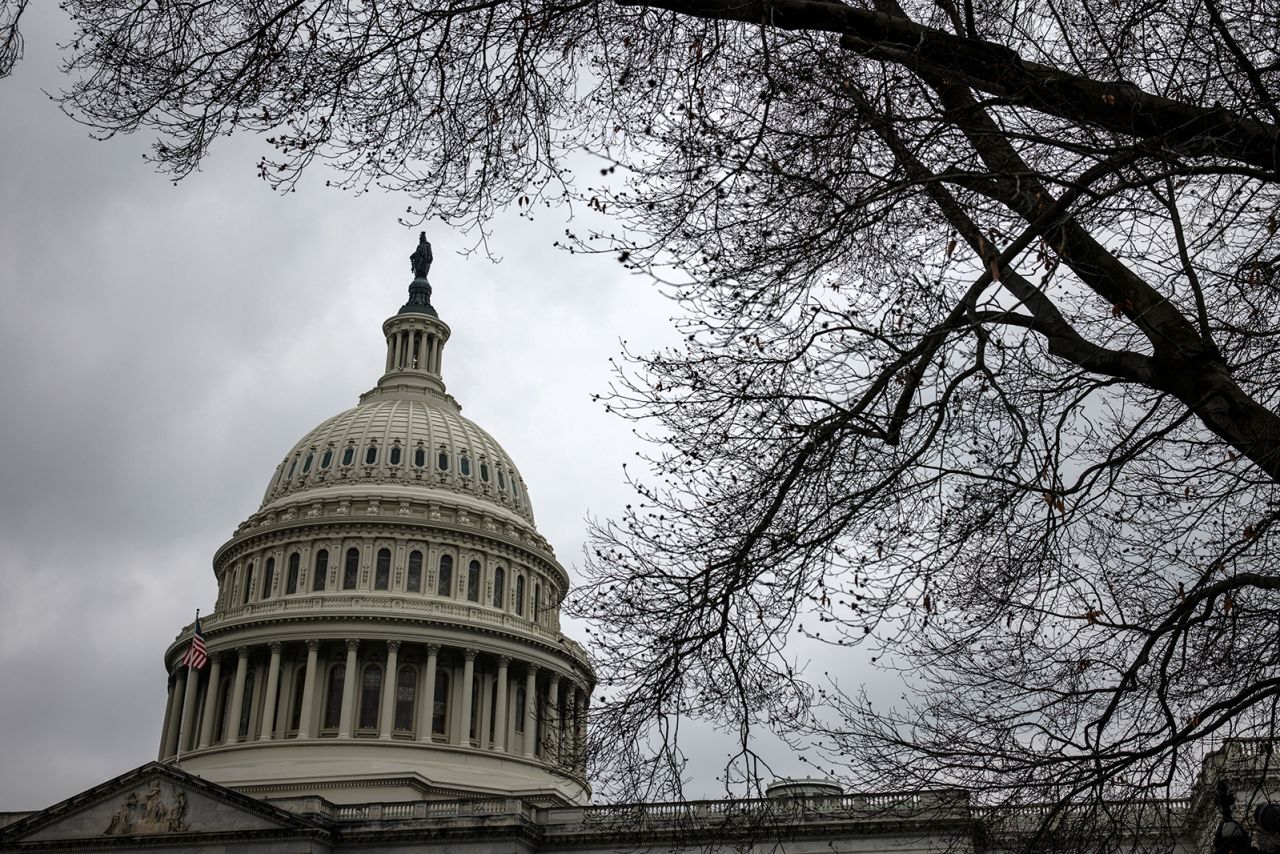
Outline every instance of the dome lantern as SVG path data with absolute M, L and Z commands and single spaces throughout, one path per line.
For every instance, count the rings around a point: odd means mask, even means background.
M 443 322 L 430 302 L 431 288 L 427 276 L 433 257 L 431 247 L 424 231 L 410 260 L 414 278 L 409 287 L 409 299 L 398 312 L 382 324 L 387 347 L 384 373 L 376 388 L 362 397 L 361 402 L 380 397 L 402 397 L 420 395 L 444 395 L 445 387 L 441 372 L 442 350 L 451 333 L 448 325 Z

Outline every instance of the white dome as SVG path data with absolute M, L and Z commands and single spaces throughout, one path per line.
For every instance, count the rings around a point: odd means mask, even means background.
M 380 484 L 420 487 L 471 496 L 515 513 L 532 524 L 534 519 L 525 484 L 511 458 L 488 433 L 463 416 L 449 400 L 434 396 L 399 399 L 382 396 L 333 416 L 306 434 L 287 454 L 270 481 L 263 499 L 263 508 L 280 499 L 314 490 Z

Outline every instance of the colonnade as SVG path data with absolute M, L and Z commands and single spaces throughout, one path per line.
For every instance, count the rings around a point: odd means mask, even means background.
M 444 340 L 441 335 L 428 331 L 401 328 L 390 332 L 387 337 L 388 344 L 385 371 L 389 373 L 395 370 L 421 370 L 434 374 L 441 374 L 441 357 Z
M 436 744 L 499 752 L 543 762 L 582 774 L 585 725 L 590 689 L 579 677 L 532 661 L 517 661 L 508 655 L 473 647 L 391 639 L 364 640 L 351 638 L 289 640 L 210 650 L 208 666 L 197 671 L 178 664 L 172 673 L 159 759 L 163 760 L 214 747 L 302 739 L 373 739 Z

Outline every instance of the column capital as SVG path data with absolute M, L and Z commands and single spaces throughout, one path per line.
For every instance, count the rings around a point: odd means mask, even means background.
M 269 644 L 269 649 L 272 654 L 280 654 L 282 647 L 282 642 L 278 641 L 274 641 Z
M 438 656 L 441 649 L 441 645 L 437 643 L 429 643 L 426 647 L 429 656 Z
M 528 676 L 536 677 L 540 669 L 535 663 L 530 662 L 525 665 L 525 671 Z
M 360 643 L 360 639 L 347 638 L 345 641 L 347 647 L 349 651 L 357 649 Z
M 247 645 L 244 645 L 236 647 L 236 652 L 239 658 L 243 659 L 247 659 L 249 652 L 249 648 Z
M 558 687 L 562 677 L 562 674 L 555 670 L 551 670 L 549 678 L 550 684 L 552 688 Z
M 309 652 L 313 651 L 318 650 L 319 643 L 319 639 L 307 639 L 305 642 L 307 648 Z
M 397 652 L 401 645 L 401 641 L 397 640 L 387 640 L 387 647 L 389 652 Z
M 509 667 L 509 666 L 512 661 L 512 657 L 508 655 L 501 655 L 498 659 L 498 664 L 499 668 L 505 669 Z
M 478 654 L 478 650 L 474 648 L 466 648 L 464 651 L 464 659 L 469 662 L 474 662 L 474 661 Z

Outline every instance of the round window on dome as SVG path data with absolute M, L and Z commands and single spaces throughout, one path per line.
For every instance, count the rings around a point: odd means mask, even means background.
M 342 466 L 350 466 L 354 460 L 355 453 L 355 449 L 353 445 L 348 445 L 344 450 L 341 461 Z

